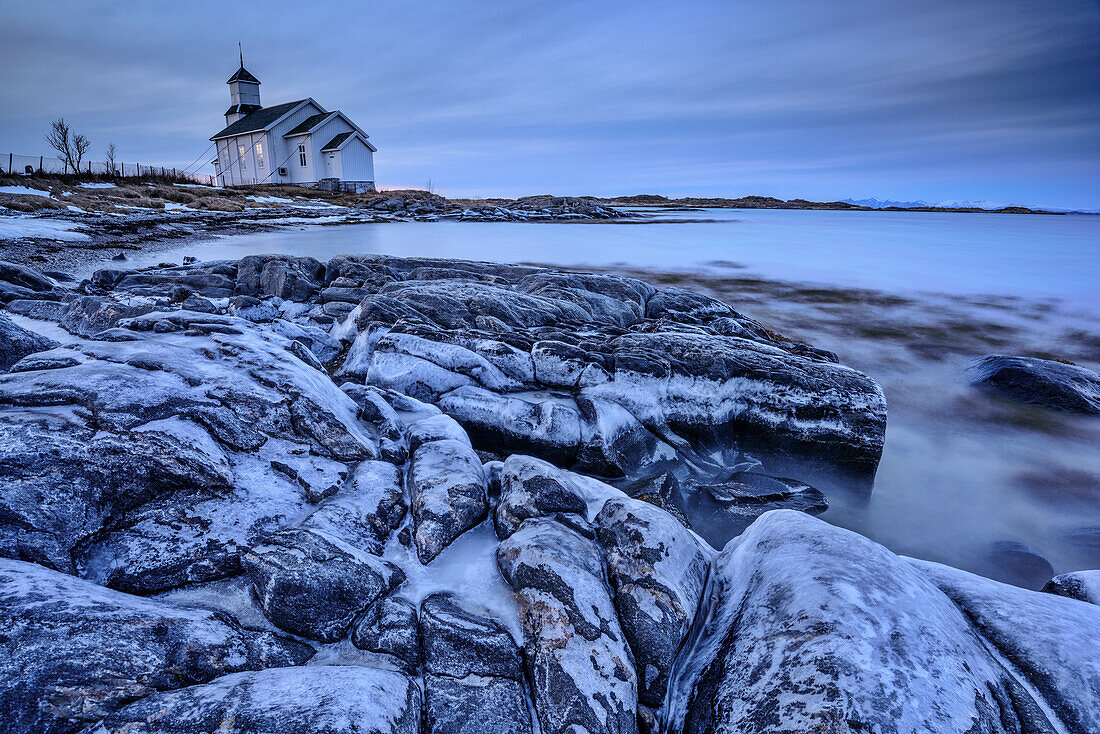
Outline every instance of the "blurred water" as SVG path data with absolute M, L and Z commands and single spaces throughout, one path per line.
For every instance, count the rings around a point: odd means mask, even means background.
M 969 386 L 965 369 L 972 358 L 993 352 L 1064 358 L 1093 369 L 1100 369 L 1100 217 L 921 213 L 704 210 L 661 214 L 662 223 L 629 224 L 395 223 L 326 227 L 222 238 L 148 256 L 148 263 L 192 255 L 204 260 L 267 252 L 310 255 L 322 260 L 338 254 L 369 253 L 554 264 L 630 274 L 658 284 L 673 284 L 709 292 L 785 335 L 836 351 L 844 362 L 866 372 L 882 384 L 889 404 L 888 441 L 871 496 L 831 490 L 825 519 L 860 532 L 899 552 L 1021 582 L 1025 576 L 989 555 L 995 542 L 1020 541 L 1050 561 L 1056 572 L 1100 566 L 1100 419 L 1066 416 L 998 400 Z M 814 485 L 814 476 L 797 477 Z

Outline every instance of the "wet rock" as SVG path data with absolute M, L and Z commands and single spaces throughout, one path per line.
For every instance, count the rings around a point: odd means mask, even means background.
M 128 734 L 132 732 L 188 732 L 215 734 L 229 730 L 270 734 L 297 734 L 301 732 L 323 732 L 327 734 L 418 734 L 422 696 L 415 682 L 402 673 L 369 667 L 347 666 L 312 666 L 298 669 L 277 669 L 227 675 L 210 682 L 176 691 L 155 694 L 129 705 L 109 716 L 93 731 L 97 734 Z
M 605 552 L 609 579 L 614 593 L 613 600 L 624 632 L 633 652 L 639 677 L 639 698 L 646 706 L 659 707 L 663 701 L 675 656 L 693 620 L 702 595 L 713 550 L 702 543 L 672 516 L 647 502 L 624 498 L 612 498 L 607 501 L 596 518 L 597 536 Z
M 961 596 L 942 593 L 926 569 L 933 565 L 903 560 L 869 540 L 792 510 L 768 511 L 723 550 L 713 563 L 699 618 L 705 623 L 692 629 L 672 676 L 663 726 L 686 732 L 842 731 L 960 731 L 1009 732 L 1054 730 L 1029 686 L 1044 679 L 1030 676 L 1026 687 L 1003 662 L 1006 650 L 996 638 L 990 641 L 1002 651 L 991 653 L 984 626 L 974 627 L 972 609 L 960 610 Z M 1049 607 L 1052 617 L 1030 623 L 1045 630 L 1033 637 L 1037 647 L 1056 651 L 1056 638 L 1084 642 L 1086 625 L 1079 610 Z M 994 607 L 1014 611 L 1004 619 L 1015 620 L 1018 609 L 1047 605 L 1043 600 L 1077 604 L 980 580 L 987 588 L 1013 591 L 1012 601 Z M 1072 699 L 1097 699 L 1097 691 L 1078 679 L 1069 683 L 1055 670 L 1044 680 Z M 1096 655 L 1083 652 L 1068 666 L 1078 674 L 1095 666 Z M 1043 687 L 1044 698 L 1063 713 L 1053 689 Z
M 254 547 L 244 555 L 243 564 L 249 575 L 264 614 L 279 628 L 313 639 L 329 642 L 342 638 L 358 614 L 404 581 L 404 573 L 398 568 L 376 557 L 365 554 L 342 542 L 315 531 L 292 529 L 271 533 L 266 544 Z
M 356 622 L 351 635 L 352 642 L 357 648 L 373 652 L 389 655 L 398 660 L 406 672 L 415 673 L 420 666 L 420 646 L 416 606 L 406 600 L 390 595 L 371 605 L 360 619 Z
M 1100 570 L 1089 570 L 1068 573 L 1055 576 L 1041 589 L 1046 592 L 1087 602 L 1100 605 Z
M 1031 589 L 1039 589 L 1050 580 L 1054 574 L 1052 566 L 1048 561 L 1024 544 L 1014 541 L 995 542 L 989 552 L 990 576 L 997 580 L 1015 584 Z
M 361 550 L 374 555 L 381 555 L 390 533 L 399 526 L 407 510 L 402 481 L 402 474 L 393 464 L 379 461 L 365 461 L 358 464 L 345 486 L 335 496 L 328 500 L 301 523 L 303 528 L 317 530 L 340 539 Z
M 517 532 L 501 543 L 497 555 L 500 570 L 518 597 L 528 669 L 531 677 L 535 707 L 543 733 L 552 734 L 581 730 L 592 732 L 636 732 L 637 685 L 633 662 L 604 578 L 603 560 L 595 543 L 550 518 L 527 519 Z
M 0 371 L 6 371 L 14 364 L 30 354 L 47 350 L 57 346 L 56 342 L 41 335 L 23 328 L 12 322 L 7 316 L 0 314 Z
M 453 439 L 426 442 L 414 451 L 410 465 L 409 476 L 412 499 L 413 537 L 421 563 L 428 563 L 463 532 L 477 525 L 486 515 L 488 507 L 485 475 L 481 461 L 469 445 Z
M 49 734 L 78 731 L 133 700 L 160 691 L 198 684 L 224 674 L 267 667 L 303 664 L 314 652 L 311 647 L 286 637 L 243 630 L 228 617 L 120 593 L 34 564 L 0 558 L 0 708 L 4 713 L 4 731 Z
M 507 629 L 497 621 L 463 603 L 455 595 L 439 593 L 428 596 L 421 605 L 420 620 L 420 636 L 425 669 L 428 673 L 453 678 L 464 678 L 470 675 L 510 678 L 517 681 L 522 680 L 522 665 L 518 648 Z
M 1005 397 L 1022 402 L 1034 404 L 1061 411 L 1096 415 L 1100 413 L 1100 375 L 1090 370 L 1071 364 L 1035 358 L 1006 356 L 987 356 L 976 361 L 971 368 L 971 375 L 974 383 Z

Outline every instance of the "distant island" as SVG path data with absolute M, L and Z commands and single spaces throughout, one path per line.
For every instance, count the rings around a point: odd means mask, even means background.
M 708 197 L 691 197 L 673 198 L 652 194 L 633 195 L 608 198 L 594 198 L 599 202 L 608 206 L 627 207 L 683 208 L 793 209 L 810 210 L 959 212 L 967 213 L 1044 214 L 1063 214 L 1068 213 L 1018 206 L 1005 206 L 997 208 L 984 208 L 976 206 L 944 206 L 920 204 L 910 205 L 885 205 L 877 200 L 875 206 L 848 201 L 817 202 L 800 199 L 783 200 L 774 197 L 754 195 L 736 198 Z

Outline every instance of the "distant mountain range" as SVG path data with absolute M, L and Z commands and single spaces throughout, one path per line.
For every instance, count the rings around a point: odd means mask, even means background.
M 875 209 L 898 208 L 970 209 L 997 210 L 1017 206 L 1000 202 L 984 200 L 973 201 L 967 200 L 947 200 L 935 202 L 929 202 L 921 200 L 909 201 L 881 200 L 874 197 L 861 199 L 854 199 L 850 198 L 839 200 L 843 203 Z M 1066 213 L 1098 213 L 1097 210 L 1080 210 L 1043 208 L 1043 211 Z
M 1006 203 L 983 200 L 979 201 L 955 200 L 949 200 L 934 202 L 928 202 L 923 200 L 909 201 L 882 200 L 873 197 L 862 199 L 842 199 L 841 202 L 877 209 L 894 207 L 901 208 L 944 208 L 953 209 L 974 208 L 990 210 L 1001 209 L 1012 205 Z

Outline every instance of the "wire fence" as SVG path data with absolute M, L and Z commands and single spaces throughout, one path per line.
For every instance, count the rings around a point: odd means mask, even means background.
M 107 162 L 99 161 L 85 161 L 81 163 L 79 173 L 93 175 L 106 175 L 120 177 L 158 177 L 189 180 L 193 182 L 212 186 L 216 184 L 214 175 L 190 172 L 182 169 L 136 163 L 115 162 L 113 168 Z M 0 173 L 11 175 L 61 174 L 71 174 L 76 173 L 59 158 L 47 156 L 31 156 L 9 153 L 5 156 L 0 153 Z

